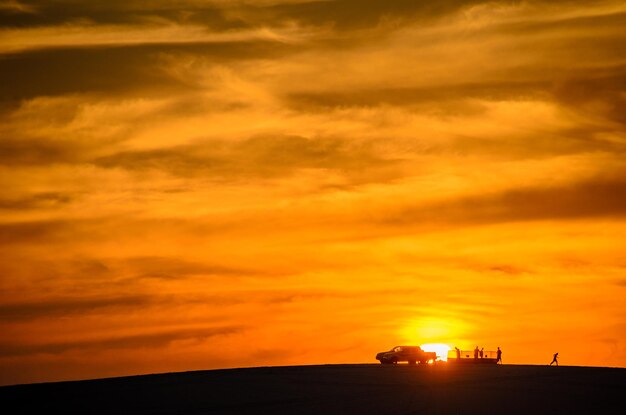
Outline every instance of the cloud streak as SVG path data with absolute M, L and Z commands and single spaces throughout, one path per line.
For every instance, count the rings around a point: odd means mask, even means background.
M 474 196 L 427 206 L 403 210 L 400 214 L 384 219 L 385 222 L 401 224 L 430 222 L 429 223 L 447 222 L 452 223 L 491 223 L 517 221 L 550 220 L 566 220 L 597 217 L 622 218 L 626 213 L 626 199 L 622 196 L 626 190 L 626 182 L 619 180 L 594 180 L 560 187 L 543 187 L 512 189 L 498 194 Z
M 152 349 L 169 346 L 172 342 L 187 340 L 203 341 L 212 337 L 228 335 L 235 333 L 241 329 L 234 327 L 228 327 L 224 328 L 193 329 L 169 331 L 155 333 L 126 336 L 122 336 L 111 338 L 63 343 L 28 345 L 13 345 L 9 343 L 0 344 L 0 357 L 8 357 L 33 354 L 60 354 L 74 350 L 86 351 L 99 350 L 132 349 Z
M 12 304 L 5 304 L 0 307 L 0 321 L 15 321 L 46 317 L 47 318 L 57 318 L 60 316 L 82 314 L 99 310 L 114 308 L 118 309 L 120 308 L 146 306 L 150 303 L 147 298 L 140 296 L 128 296 L 126 297 L 83 299 L 61 298 L 54 301 Z

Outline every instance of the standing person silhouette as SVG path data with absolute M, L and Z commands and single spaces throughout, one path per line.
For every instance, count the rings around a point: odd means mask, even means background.
M 477 359 L 478 359 L 479 351 L 479 349 L 477 345 L 474 351 L 474 358 Z
M 556 366 L 559 366 L 558 362 L 557 358 L 558 360 L 558 355 L 559 353 L 558 352 L 553 355 L 553 359 L 551 363 L 550 362 L 550 366 L 554 363 L 556 363 Z
M 484 348 L 485 347 L 481 348 L 479 354 L 481 359 L 483 358 L 484 354 Z
M 497 357 L 496 364 L 498 363 L 502 364 L 502 352 L 500 348 L 498 346 L 497 351 Z

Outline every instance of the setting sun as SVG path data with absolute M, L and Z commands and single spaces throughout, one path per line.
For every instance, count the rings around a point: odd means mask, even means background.
M 437 356 L 438 360 L 447 361 L 448 351 L 452 349 L 451 347 L 446 344 L 440 343 L 427 343 L 429 344 L 424 344 L 420 346 L 422 350 L 429 352 L 435 352 Z
M 442 315 L 429 310 L 430 316 L 426 316 L 408 320 L 403 323 L 399 333 L 404 342 L 408 344 L 454 344 L 460 342 L 466 336 L 468 331 L 471 327 L 471 325 L 457 318 L 440 316 Z

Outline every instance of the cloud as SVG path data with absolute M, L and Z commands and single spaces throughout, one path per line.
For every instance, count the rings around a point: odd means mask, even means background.
M 626 214 L 626 199 L 622 196 L 626 190 L 626 181 L 619 179 L 602 179 L 598 179 L 558 186 L 540 186 L 505 190 L 499 193 L 465 197 L 450 201 L 406 209 L 382 219 L 383 223 L 396 224 L 452 224 L 474 224 L 542 220 L 566 220 L 603 217 L 623 218 Z
M 0 210 L 19 210 L 45 208 L 59 208 L 73 201 L 75 197 L 75 195 L 69 193 L 53 192 L 42 192 L 18 198 L 0 198 Z
M 299 43 L 310 37 L 309 33 L 291 29 L 282 29 L 274 30 L 265 28 L 236 32 L 212 33 L 202 27 L 194 26 L 164 25 L 142 27 L 108 26 L 74 25 L 73 26 L 25 29 L 6 29 L 0 32 L 0 54 L 14 54 L 27 51 L 58 48 L 63 49 L 72 49 L 84 47 L 124 47 L 140 45 L 151 45 L 166 46 L 204 44 L 218 44 L 242 42 L 269 41 L 284 43 Z
M 394 20 L 418 21 L 424 19 L 431 19 L 480 2 L 468 0 L 447 0 L 435 2 L 428 2 L 404 0 L 389 2 L 381 2 L 374 0 L 348 0 L 326 1 L 323 0 L 280 4 L 254 11 L 265 17 L 270 16 L 274 19 L 281 20 L 295 20 L 307 25 L 314 25 L 323 26 L 330 25 L 339 30 L 345 30 L 367 28 L 380 23 L 383 19 Z
M 102 351 L 120 349 L 150 349 L 168 347 L 172 342 L 188 340 L 201 341 L 214 337 L 231 335 L 240 332 L 243 328 L 236 326 L 222 327 L 172 330 L 153 333 L 122 336 L 81 341 L 40 344 L 16 344 L 8 342 L 0 343 L 0 357 L 24 356 L 38 354 L 61 354 L 72 351 Z
M 96 165 L 109 168 L 122 168 L 130 170 L 140 170 L 151 169 L 160 170 L 183 176 L 200 176 L 226 180 L 233 180 L 252 177 L 268 178 L 293 174 L 302 169 L 318 169 L 339 170 L 349 175 L 353 171 L 358 172 L 362 167 L 367 165 L 369 169 L 384 168 L 393 164 L 395 160 L 388 160 L 376 153 L 375 148 L 369 142 L 359 142 L 337 138 L 309 138 L 298 136 L 285 136 L 278 135 L 254 137 L 236 142 L 214 140 L 170 148 L 122 152 L 99 158 L 94 161 Z
M 150 305 L 153 300 L 146 296 L 133 295 L 135 296 L 127 296 L 103 298 L 75 298 L 67 297 L 28 303 L 4 304 L 0 306 L 0 321 L 7 322 L 14 322 L 22 320 L 29 320 L 43 318 L 56 318 L 71 315 L 83 315 L 96 311 L 105 312 L 109 312 L 113 309 L 119 312 L 121 309 L 143 307 Z
M 22 14 L 31 14 L 35 12 L 35 8 L 31 6 L 17 0 L 2 0 L 0 3 L 0 16 L 3 18 L 10 16 L 16 17 Z
M 125 268 L 132 274 L 134 278 L 180 279 L 193 275 L 201 275 L 205 276 L 210 275 L 228 276 L 257 275 L 258 271 L 251 269 L 230 267 L 183 260 L 179 258 L 148 256 L 150 257 L 136 257 L 125 259 L 118 266 Z
M 626 124 L 626 67 L 619 66 L 614 68 L 609 68 L 608 73 L 595 74 L 591 72 L 585 77 L 574 77 L 564 80 L 556 85 L 553 91 L 555 99 L 562 105 L 573 110 L 591 117 L 603 117 L 609 121 L 620 125 L 610 125 L 604 126 L 605 129 L 618 130 Z
M 143 1 L 103 1 L 95 0 L 88 2 L 73 0 L 55 0 L 43 2 L 28 0 L 19 2 L 9 1 L 0 16 L 0 27 L 22 28 L 61 25 L 76 22 L 89 22 L 100 25 L 113 24 L 144 24 L 148 22 L 170 22 L 196 20 L 202 20 L 209 26 L 219 28 L 223 30 L 241 27 L 241 23 L 234 19 L 226 17 L 217 3 L 192 1 L 178 2 L 175 8 L 171 1 L 152 1 L 147 3 Z M 22 14 L 15 14 L 19 10 Z
M 0 78 L 6 82 L 0 96 L 2 100 L 21 100 L 41 96 L 62 95 L 92 92 L 110 95 L 146 94 L 153 96 L 176 93 L 180 94 L 193 91 L 198 86 L 195 79 L 178 79 L 164 69 L 163 62 L 169 56 L 169 60 L 183 58 L 188 55 L 200 55 L 216 64 L 223 63 L 233 60 L 248 60 L 261 58 L 277 57 L 294 47 L 266 40 L 256 41 L 184 44 L 174 46 L 162 45 L 145 45 L 111 48 L 83 48 L 44 50 L 18 54 L 0 56 Z
M 8 138 L 0 141 L 0 164 L 7 166 L 12 166 L 29 165 L 33 166 L 42 165 L 49 165 L 59 163 L 74 163 L 80 161 L 84 150 L 79 148 L 83 145 L 70 141 L 55 141 L 44 139 L 14 139 Z
M 164 89 L 183 86 L 154 69 L 154 59 L 149 56 L 151 52 L 123 48 L 121 49 L 95 50 L 66 50 L 44 51 L 26 54 L 5 56 L 0 59 L 0 77 L 7 81 L 7 88 L 3 89 L 2 96 L 3 100 L 21 100 L 41 96 L 59 95 L 77 93 L 106 91 L 113 94 L 117 91 L 138 90 L 146 86 L 159 86 Z
M 0 224 L 0 244 L 10 244 L 38 241 L 57 238 L 66 233 L 72 233 L 71 230 L 75 227 L 76 222 L 61 220 L 44 220 L 18 223 L 4 223 Z
M 382 87 L 377 84 L 368 86 L 355 86 L 349 90 L 326 88 L 322 87 L 315 91 L 288 91 L 281 98 L 286 106 L 295 111 L 306 113 L 331 114 L 338 111 L 346 112 L 352 109 L 368 109 L 372 111 L 379 109 L 382 117 L 384 113 L 393 110 L 404 112 L 407 116 L 416 115 L 432 120 L 442 119 L 446 120 L 464 117 L 474 119 L 489 115 L 489 104 L 496 102 L 544 102 L 551 85 L 550 81 L 540 80 L 523 82 L 494 80 L 489 82 L 447 83 L 440 85 L 431 85 Z M 500 138 L 497 144 L 506 149 L 506 142 Z M 428 137 L 418 137 L 427 142 Z M 473 140 L 481 137 L 472 137 Z
M 438 17 L 482 1 L 454 0 L 445 0 L 434 3 L 421 1 L 399 0 L 383 3 L 373 0 L 321 0 L 217 1 L 198 1 L 190 0 L 173 3 L 167 0 L 146 2 L 142 1 L 91 1 L 87 3 L 74 0 L 57 0 L 43 3 L 27 1 L 19 3 L 22 10 L 28 9 L 32 12 L 9 19 L 9 14 L 0 15 L 0 26 L 11 27 L 22 27 L 64 24 L 79 20 L 86 20 L 97 24 L 140 23 L 148 21 L 157 21 L 202 23 L 209 27 L 222 31 L 261 25 L 268 22 L 280 25 L 295 21 L 308 25 L 331 25 L 342 30 L 367 27 L 378 24 L 382 19 L 409 20 L 418 20 Z

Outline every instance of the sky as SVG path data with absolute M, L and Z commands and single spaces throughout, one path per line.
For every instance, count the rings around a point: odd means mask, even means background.
M 377 352 L 396 346 L 441 343 L 466 349 L 503 350 L 503 363 L 548 364 L 557 351 L 563 365 L 626 366 L 626 5 L 621 1 L 206 0 L 0 0 L 0 371 L 0 385 L 230 367 L 370 362 Z

